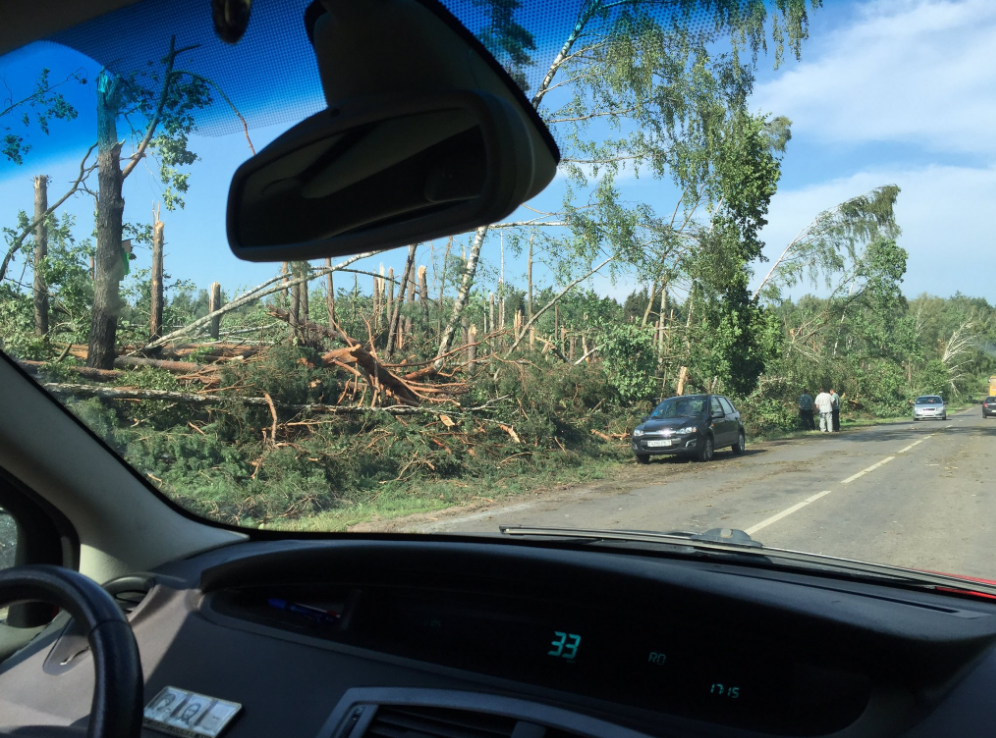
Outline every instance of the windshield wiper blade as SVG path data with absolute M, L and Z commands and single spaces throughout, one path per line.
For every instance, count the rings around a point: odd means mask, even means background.
M 887 580 L 921 588 L 943 588 L 968 593 L 996 595 L 996 585 L 964 579 L 950 575 L 907 569 L 886 564 L 875 564 L 851 559 L 785 549 L 767 547 L 751 538 L 747 533 L 736 529 L 713 529 L 704 533 L 681 531 L 659 532 L 650 531 L 526 526 L 498 526 L 504 535 L 584 539 L 592 541 L 616 541 L 649 543 L 685 546 L 694 550 L 744 554 L 757 557 L 758 561 L 799 564 L 807 568 L 817 568 Z

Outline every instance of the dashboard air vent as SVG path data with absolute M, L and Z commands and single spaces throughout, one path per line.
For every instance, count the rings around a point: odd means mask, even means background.
M 446 708 L 411 706 L 380 706 L 365 734 L 365 738 L 511 738 L 517 723 L 515 719 L 493 714 Z

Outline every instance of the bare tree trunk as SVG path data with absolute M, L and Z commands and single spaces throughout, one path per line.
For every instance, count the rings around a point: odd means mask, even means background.
M 694 312 L 694 301 L 695 287 L 693 282 L 692 288 L 689 293 L 689 301 L 688 313 L 686 321 L 684 341 L 686 353 L 686 358 L 691 349 L 690 328 L 692 323 Z M 687 365 L 681 365 L 679 372 L 678 383 L 676 391 L 676 395 L 683 395 L 688 375 L 688 369 Z
M 443 265 L 441 273 L 438 299 L 440 311 L 444 309 L 444 299 L 446 288 L 446 281 L 448 262 L 452 246 L 453 238 L 449 237 L 443 259 Z
M 122 227 L 124 200 L 122 195 L 123 175 L 120 165 L 121 145 L 117 135 L 116 122 L 121 102 L 121 91 L 119 79 L 104 70 L 98 78 L 97 89 L 98 161 L 98 191 L 96 213 L 96 247 L 94 281 L 94 296 L 88 346 L 87 367 L 111 370 L 113 366 L 118 316 L 123 305 L 119 292 L 119 284 L 125 274 L 122 247 Z
M 217 282 L 213 282 L 210 287 L 209 302 L 209 313 L 213 313 L 221 308 L 221 285 Z M 211 319 L 209 332 L 213 340 L 219 339 L 221 316 L 219 315 Z
M 416 277 L 414 267 L 408 269 L 409 277 L 407 284 L 407 291 L 406 302 L 410 304 L 414 303 L 416 292 Z M 414 262 L 414 249 L 412 250 L 412 258 Z
M 688 374 L 688 370 L 687 366 L 681 366 L 679 372 L 678 382 L 676 392 L 677 395 L 683 395 Z
M 533 247 L 534 235 L 530 235 L 527 263 L 527 320 L 531 320 L 533 316 Z
M 472 366 L 476 360 L 477 348 L 477 329 L 475 325 L 471 325 L 467 337 L 467 363 Z
M 395 334 L 397 331 L 403 304 L 404 294 L 400 288 L 399 290 L 398 301 L 393 313 L 390 312 L 390 300 L 389 303 L 389 315 L 390 321 L 387 349 L 387 356 L 390 358 L 395 346 Z M 414 270 L 414 265 L 417 249 L 417 245 L 410 245 L 401 282 L 402 286 L 413 284 L 412 278 Z M 393 290 L 392 286 L 389 286 L 389 293 Z M 414 292 L 409 293 L 413 300 Z M 393 275 L 393 271 L 389 274 Z
M 43 262 L 47 254 L 47 225 L 45 221 L 45 214 L 48 208 L 47 193 L 48 176 L 44 175 L 34 177 L 34 219 L 38 224 L 35 229 L 33 295 L 35 335 L 41 337 L 47 336 L 49 329 L 49 310 L 48 287 L 45 279 Z
M 649 288 L 650 294 L 648 298 L 647 306 L 645 310 L 641 324 L 643 326 L 647 326 L 654 302 L 656 294 L 656 283 L 651 282 Z
M 662 367 L 665 359 L 665 334 L 666 328 L 665 313 L 667 305 L 667 292 L 666 285 L 662 283 L 660 296 L 659 319 L 659 332 L 657 337 L 658 365 L 658 371 Z
M 307 280 L 299 285 L 300 289 L 299 296 L 299 313 L 302 323 L 306 323 L 310 322 L 309 298 L 309 286 Z M 300 277 L 304 277 L 310 274 L 311 271 L 309 262 L 301 262 L 300 265 L 301 268 Z
M 379 328 L 379 323 L 381 307 L 381 293 L 382 279 L 379 277 L 373 277 L 372 309 L 373 313 L 372 319 L 373 331 L 376 333 Z
M 389 268 L 387 272 L 387 281 L 385 285 L 385 314 L 388 321 L 389 341 L 391 340 L 390 335 L 394 328 L 394 272 L 393 268 Z M 402 295 L 403 293 L 399 295 L 399 302 Z
M 164 224 L 159 218 L 158 206 L 154 211 L 154 216 L 152 240 L 152 264 L 150 285 L 151 299 L 150 322 L 150 342 L 158 339 L 162 333 L 162 327 L 164 304 L 164 288 L 163 281 L 164 259 L 163 253 L 164 243 Z
M 330 328 L 335 330 L 337 322 L 335 311 L 335 295 L 332 271 L 329 271 L 326 276 L 326 304 L 328 315 Z M 325 259 L 325 265 L 326 269 L 332 269 L 332 261 L 330 257 Z
M 282 289 L 278 295 L 278 303 L 280 307 L 288 308 L 288 299 L 289 297 L 287 289 Z M 281 266 L 281 273 L 283 276 L 281 282 L 283 285 L 289 281 L 289 263 L 285 261 Z
M 296 280 L 301 276 L 298 262 L 291 262 L 289 265 L 291 280 L 292 283 L 290 287 L 289 328 L 291 338 L 296 341 L 299 332 L 298 327 L 302 322 L 302 284 Z
M 419 299 L 422 304 L 424 322 L 427 326 L 429 319 L 429 296 L 427 278 L 427 267 L 424 265 L 418 267 L 418 295 Z
M 483 226 L 476 231 L 469 255 L 465 266 L 460 288 L 456 297 L 450 319 L 443 331 L 437 355 L 437 360 L 433 363 L 438 369 L 444 361 L 440 358 L 450 351 L 456 329 L 467 305 L 474 282 L 481 249 L 488 230 L 488 226 Z

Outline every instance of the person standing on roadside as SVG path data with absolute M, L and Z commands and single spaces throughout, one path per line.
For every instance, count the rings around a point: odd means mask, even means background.
M 836 394 L 835 390 L 832 387 L 829 392 L 831 400 L 831 410 L 832 432 L 840 432 L 840 396 Z
M 832 404 L 831 395 L 823 388 L 816 398 L 814 402 L 820 414 L 820 432 L 831 432 L 832 424 Z
M 816 430 L 813 412 L 813 398 L 809 395 L 808 390 L 804 389 L 798 400 L 799 411 L 799 415 L 803 430 Z

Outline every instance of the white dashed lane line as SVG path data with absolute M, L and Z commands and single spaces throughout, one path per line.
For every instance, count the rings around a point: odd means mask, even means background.
M 919 444 L 930 438 L 936 434 L 930 434 L 914 442 L 906 447 L 897 452 L 897 455 L 907 452 Z
M 745 530 L 748 535 L 752 535 L 758 531 L 782 519 L 791 515 L 819 499 L 831 494 L 832 490 L 824 490 L 776 514 Z M 894 455 L 889 456 L 845 479 L 840 481 L 840 485 L 846 485 L 892 461 L 898 456 L 907 452 L 935 435 L 935 433 L 931 433 L 903 448 Z
M 826 490 L 812 496 L 801 502 L 796 504 L 777 514 L 764 520 L 756 525 L 749 528 L 745 531 L 748 535 L 752 535 L 758 531 L 790 515 L 822 497 L 830 494 L 832 490 Z
M 847 484 L 882 466 L 895 459 L 895 456 L 889 456 L 884 459 L 840 482 L 840 484 Z

